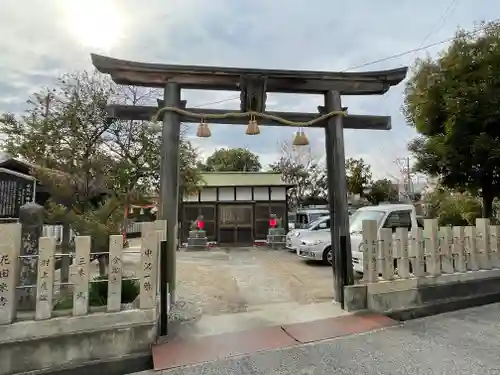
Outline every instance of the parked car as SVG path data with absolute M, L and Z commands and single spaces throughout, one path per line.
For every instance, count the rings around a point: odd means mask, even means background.
M 326 216 L 330 214 L 329 210 L 325 208 L 306 208 L 297 210 L 296 214 L 295 227 L 297 229 L 304 229 L 308 228 L 311 224 L 322 216 Z
M 360 248 L 362 241 L 362 224 L 364 220 L 375 220 L 378 224 L 378 231 L 381 228 L 392 228 L 393 232 L 398 228 L 408 228 L 409 230 L 421 226 L 418 222 L 415 207 L 411 204 L 387 204 L 383 205 L 362 207 L 351 216 L 349 229 L 350 233 L 351 245 L 353 268 L 355 272 L 363 273 L 363 253 Z M 324 232 L 308 236 L 301 239 L 297 251 L 297 255 L 304 259 L 317 260 L 328 264 L 332 264 L 332 256 L 331 237 L 329 232 Z
M 286 236 L 286 242 L 285 247 L 290 251 L 297 251 L 300 244 L 301 239 L 307 234 L 313 232 L 324 232 L 329 233 L 330 229 L 330 216 L 320 216 L 317 220 L 310 223 L 308 227 L 299 229 L 294 229 L 288 232 Z

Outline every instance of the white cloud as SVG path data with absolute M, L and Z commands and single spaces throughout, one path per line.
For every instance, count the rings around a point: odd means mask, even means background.
M 500 11 L 500 4 L 489 1 L 487 8 L 469 0 L 458 1 L 454 10 L 442 17 L 447 4 L 429 0 L 398 2 L 375 2 L 371 0 L 352 0 L 348 2 L 335 2 L 324 0 L 287 0 L 286 7 L 283 2 L 264 0 L 220 0 L 208 2 L 204 0 L 95 0 L 75 3 L 65 0 L 40 1 L 36 0 L 2 0 L 0 8 L 0 111 L 20 111 L 29 94 L 50 83 L 63 72 L 90 68 L 90 51 L 104 52 L 99 49 L 105 44 L 110 48 L 107 53 L 115 57 L 144 61 L 184 64 L 295 69 L 341 70 L 420 46 L 424 37 L 432 31 L 427 44 L 453 35 L 457 25 L 468 28 Z M 343 99 L 350 112 L 393 116 L 393 131 L 345 131 L 345 150 L 348 157 L 363 157 L 372 164 L 375 176 L 398 173 L 392 160 L 407 153 L 405 143 L 414 136 L 413 130 L 406 126 L 400 112 L 402 101 L 402 84 L 384 97 L 348 97 Z M 255 137 L 245 136 L 243 126 L 213 125 L 211 139 L 194 141 L 204 155 L 219 147 L 246 147 L 260 155 L 263 164 L 270 162 L 279 155 L 279 142 L 292 139 L 294 128 L 262 127 L 262 135 Z M 319 96 L 306 96 L 269 94 L 268 109 L 298 111 L 314 111 L 323 99 Z M 235 92 L 190 92 L 182 94 L 192 106 L 238 96 Z M 363 69 L 384 69 L 408 65 L 417 55 L 410 55 L 372 65 Z M 321 152 L 325 144 L 322 130 L 310 129 L 308 134 L 314 149 Z M 211 106 L 218 108 L 238 108 L 238 100 Z M 104 39 L 116 34 L 116 43 L 95 41 L 100 32 Z M 108 34 L 101 24 L 106 18 L 110 20 L 108 27 L 113 29 Z M 427 51 L 434 54 L 443 46 L 438 46 Z M 75 14 L 76 6 L 87 7 Z M 195 127 L 191 126 L 190 135 L 194 134 Z M 80 16 L 73 23 L 67 20 Z

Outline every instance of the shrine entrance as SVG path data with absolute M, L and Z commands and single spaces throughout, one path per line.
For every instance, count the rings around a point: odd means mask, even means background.
M 220 221 L 219 230 L 219 243 L 221 246 L 238 244 L 239 245 L 253 245 L 253 207 L 249 205 L 219 205 L 219 212 Z
M 298 128 L 294 142 L 296 146 L 309 144 L 302 128 L 313 127 L 325 128 L 325 142 L 328 185 L 329 210 L 333 221 L 331 236 L 333 252 L 333 297 L 343 308 L 344 286 L 354 284 L 348 221 L 347 188 L 343 129 L 391 130 L 391 122 L 389 116 L 351 115 L 341 103 L 341 95 L 381 95 L 405 79 L 407 67 L 392 70 L 365 72 L 325 72 L 282 70 L 268 70 L 156 64 L 126 61 L 93 54 L 91 60 L 98 71 L 110 75 L 115 83 L 164 89 L 164 98 L 158 100 L 158 106 L 140 106 L 112 105 L 108 107 L 109 117 L 127 120 L 162 120 L 163 124 L 160 128 L 162 135 L 160 197 L 161 202 L 159 219 L 167 220 L 166 270 L 165 274 L 161 274 L 161 289 L 165 292 L 167 283 L 172 303 L 176 298 L 176 252 L 178 248 L 178 234 L 179 212 L 172 207 L 179 207 L 179 145 L 181 122 L 200 123 L 197 134 L 200 138 L 211 136 L 210 123 L 247 125 L 245 134 L 256 136 L 260 133 L 259 126 L 289 126 Z M 189 108 L 181 98 L 181 89 L 216 90 L 235 91 L 240 92 L 240 110 L 236 112 L 218 109 Z M 324 105 L 318 107 L 317 113 L 275 112 L 266 112 L 266 101 L 268 92 L 307 94 L 320 94 L 324 96 Z M 227 223 L 228 237 L 245 235 L 246 213 L 229 216 Z M 162 293 L 162 306 L 165 306 L 166 296 Z

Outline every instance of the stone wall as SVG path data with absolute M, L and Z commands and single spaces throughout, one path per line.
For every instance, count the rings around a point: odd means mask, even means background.
M 137 309 L 112 313 L 102 312 L 95 312 L 85 316 L 59 317 L 43 321 L 19 321 L 12 324 L 0 326 L 0 374 L 5 375 L 18 374 L 36 370 L 51 372 L 66 368 L 71 368 L 94 362 L 104 362 L 137 354 L 148 354 L 156 338 L 156 309 Z
M 129 278 L 123 272 L 123 235 L 110 236 L 108 273 L 105 279 L 91 277 L 91 238 L 87 236 L 75 236 L 75 253 L 69 255 L 74 258 L 70 273 L 69 286 L 56 282 L 54 265 L 57 258 L 68 254 L 56 254 L 56 240 L 53 236 L 37 238 L 38 252 L 28 255 L 21 255 L 21 225 L 16 223 L 0 225 L 0 375 L 11 375 L 34 371 L 41 373 L 80 366 L 84 364 L 109 361 L 140 354 L 148 355 L 157 337 L 157 303 L 158 257 L 159 241 L 165 238 L 163 231 L 156 229 L 165 227 L 163 222 L 145 224 L 143 228 L 138 273 Z M 104 306 L 91 308 L 89 284 L 107 282 L 107 297 Z M 36 272 L 34 285 L 20 284 L 18 272 L 22 264 L 29 257 L 35 265 Z M 135 303 L 122 304 L 122 285 L 127 278 L 137 283 L 140 287 Z M 26 288 L 35 298 L 34 308 L 19 310 L 16 291 Z M 68 297 L 72 306 L 67 310 L 57 310 L 55 306 L 63 290 L 62 286 L 71 287 L 73 291 Z
M 404 320 L 487 303 L 500 302 L 500 226 L 490 224 L 488 219 L 477 219 L 476 227 L 438 227 L 437 220 L 429 219 L 424 222 L 424 229 L 415 228 L 409 233 L 407 229 L 399 228 L 393 234 L 391 229 L 377 227 L 377 221 L 367 221 L 363 222 L 363 278 L 359 284 L 345 288 L 345 304 L 348 310 L 368 310 L 389 315 L 397 319 Z

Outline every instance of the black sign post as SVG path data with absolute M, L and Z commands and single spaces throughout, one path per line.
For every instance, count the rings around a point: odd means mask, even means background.
M 27 203 L 34 202 L 35 200 L 36 179 L 31 176 L 13 171 L 4 168 L 0 168 L 0 219 L 6 219 L 19 218 L 19 213 L 20 207 Z

